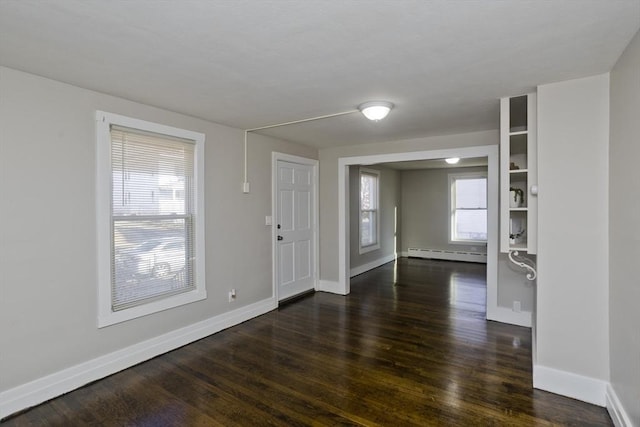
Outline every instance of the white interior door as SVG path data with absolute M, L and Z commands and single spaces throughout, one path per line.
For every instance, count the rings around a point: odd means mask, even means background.
M 277 165 L 276 194 L 277 199 L 276 212 L 276 279 L 279 301 L 296 295 L 314 288 L 315 280 L 315 218 L 314 169 L 312 165 L 278 160 Z

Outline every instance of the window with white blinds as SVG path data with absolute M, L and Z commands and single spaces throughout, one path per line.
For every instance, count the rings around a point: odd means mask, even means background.
M 359 245 L 359 253 L 364 253 L 380 248 L 379 237 L 379 184 L 380 172 L 376 170 L 360 168 L 360 199 L 359 212 L 360 216 Z
M 487 242 L 487 179 L 486 174 L 453 174 L 449 176 L 451 196 L 450 200 L 451 202 L 450 240 L 453 242 Z
M 197 163 L 205 135 L 106 113 L 98 112 L 99 166 L 104 176 L 99 176 L 98 183 L 104 185 L 98 196 L 105 202 L 103 190 L 108 191 L 108 202 L 102 205 L 103 210 L 108 209 L 108 235 L 100 239 L 106 253 L 106 238 L 108 237 L 108 271 L 101 282 L 99 324 L 106 325 L 162 310 L 204 298 L 203 273 L 203 245 L 198 236 L 203 235 L 202 220 L 197 208 L 203 203 L 198 199 L 200 183 L 197 174 Z M 108 296 L 106 282 L 108 272 Z

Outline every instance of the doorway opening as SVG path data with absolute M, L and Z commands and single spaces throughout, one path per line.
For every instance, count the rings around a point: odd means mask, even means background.
M 498 216 L 499 209 L 498 192 L 498 145 L 481 146 L 413 152 L 383 154 L 366 156 L 344 157 L 338 159 L 338 176 L 339 192 L 338 199 L 339 263 L 338 292 L 347 295 L 350 291 L 350 249 L 349 216 L 350 212 L 349 201 L 349 166 L 358 165 L 367 166 L 384 163 L 431 160 L 458 157 L 462 159 L 485 157 L 487 161 L 487 229 L 486 252 L 487 263 L 486 274 L 487 283 L 486 304 L 487 320 L 497 320 L 498 302 Z

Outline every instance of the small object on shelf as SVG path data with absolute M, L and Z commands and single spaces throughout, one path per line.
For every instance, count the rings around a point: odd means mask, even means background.
M 510 170 L 518 170 L 521 168 L 514 163 L 514 162 L 510 162 Z
M 518 188 L 510 187 L 510 207 L 514 208 L 521 207 L 523 206 L 524 200 L 524 193 L 522 189 Z
M 511 233 L 509 236 L 510 240 L 509 243 L 512 244 L 516 244 L 521 243 L 521 242 L 526 230 L 524 229 L 523 229 L 516 233 Z

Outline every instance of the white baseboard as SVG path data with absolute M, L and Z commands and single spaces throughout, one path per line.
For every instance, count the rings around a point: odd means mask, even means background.
M 460 251 L 445 249 L 433 249 L 409 248 L 406 252 L 402 252 L 402 257 L 413 257 L 429 259 L 433 259 L 468 262 L 487 263 L 487 253 L 464 251 Z
M 606 405 L 606 394 L 607 382 L 605 381 L 592 378 L 539 365 L 533 365 L 533 384 L 534 388 L 540 389 L 593 404 L 603 407 Z
M 497 306 L 492 308 L 487 307 L 487 320 L 489 320 L 526 327 L 532 327 L 532 313 L 528 311 L 515 312 L 511 309 L 506 307 Z
M 14 413 L 28 408 L 78 388 L 93 381 L 100 379 L 167 352 L 268 312 L 277 308 L 277 303 L 274 298 L 269 298 L 205 320 L 139 343 L 54 373 L 0 393 L 0 420 Z
M 342 295 L 346 295 L 344 292 L 338 281 L 318 280 L 318 286 L 315 291 L 320 291 Z
M 616 393 L 611 384 L 608 384 L 606 388 L 606 407 L 615 427 L 634 427 L 630 417 L 625 410 Z
M 391 254 L 386 256 L 363 265 L 351 268 L 350 273 L 350 277 L 353 277 L 385 264 L 392 261 L 396 259 L 396 254 Z

